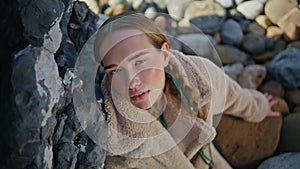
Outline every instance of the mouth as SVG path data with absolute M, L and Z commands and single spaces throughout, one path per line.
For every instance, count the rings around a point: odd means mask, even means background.
M 134 94 L 130 95 L 130 99 L 133 101 L 139 101 L 144 99 L 150 92 L 150 90 L 143 92 L 135 92 Z

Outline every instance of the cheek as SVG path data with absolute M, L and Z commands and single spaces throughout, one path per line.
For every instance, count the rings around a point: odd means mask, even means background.
M 141 72 L 139 76 L 142 78 L 142 82 L 146 85 L 151 85 L 151 87 L 160 88 L 163 86 L 164 86 L 165 78 L 165 74 L 163 70 L 157 69 L 151 69 Z
M 128 94 L 128 85 L 126 85 L 126 84 L 122 78 L 110 78 L 109 81 L 112 89 L 113 89 L 119 93 L 123 95 L 126 94 Z

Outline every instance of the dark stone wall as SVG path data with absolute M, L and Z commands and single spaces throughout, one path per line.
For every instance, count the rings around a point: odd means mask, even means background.
M 0 119 L 1 139 L 0 150 L 1 154 L 0 163 L 0 168 L 9 169 L 24 168 L 28 169 L 43 168 L 102 168 L 106 151 L 88 137 L 77 118 L 72 101 L 72 92 L 71 88 L 72 78 L 67 77 L 73 73 L 78 53 L 88 39 L 97 29 L 98 16 L 91 12 L 85 3 L 68 0 L 55 0 L 51 1 L 43 0 L 2 0 L 1 5 L 2 13 L 0 21 L 2 25 L 0 29 L 1 34 L 0 43 L 1 58 L 0 63 L 0 96 L 1 108 Z

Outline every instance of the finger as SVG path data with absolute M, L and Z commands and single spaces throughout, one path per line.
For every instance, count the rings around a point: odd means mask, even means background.
M 269 102 L 272 98 L 272 95 L 271 95 L 267 93 L 264 94 L 265 96 L 268 100 Z
M 280 116 L 280 112 L 274 111 L 270 111 L 272 112 L 269 112 L 267 116 L 272 117 L 276 117 Z
M 273 100 L 269 102 L 270 107 L 271 107 L 277 104 L 279 102 L 277 100 Z

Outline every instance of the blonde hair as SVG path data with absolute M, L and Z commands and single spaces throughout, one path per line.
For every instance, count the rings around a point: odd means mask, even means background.
M 148 38 L 149 39 L 151 44 L 156 48 L 160 49 L 163 43 L 168 41 L 167 40 L 167 39 L 158 26 L 151 20 L 143 15 L 144 14 L 137 13 L 130 11 L 126 11 L 126 12 L 113 16 L 104 22 L 99 29 L 96 36 L 94 48 L 95 58 L 96 60 L 101 62 L 101 59 L 105 56 L 100 56 L 99 49 L 104 38 L 110 33 L 120 29 L 127 28 L 131 28 L 139 30 L 144 33 Z

